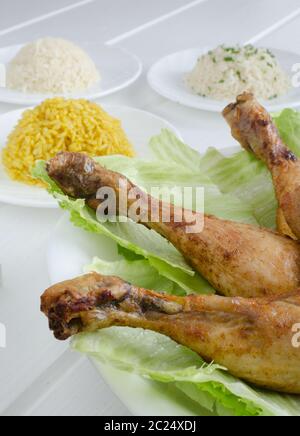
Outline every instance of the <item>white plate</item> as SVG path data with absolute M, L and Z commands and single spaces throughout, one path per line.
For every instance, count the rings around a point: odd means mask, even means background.
M 95 63 L 101 75 L 101 82 L 84 92 L 65 95 L 68 98 L 83 98 L 92 100 L 98 98 L 103 97 L 118 91 L 127 87 L 137 80 L 142 72 L 142 63 L 136 56 L 120 48 L 114 48 L 95 43 L 96 44 L 81 44 L 81 47 L 87 51 Z M 31 94 L 0 87 L 0 101 L 2 102 L 18 104 L 28 106 L 38 104 L 47 98 L 52 98 L 54 95 Z M 14 57 L 23 45 L 0 48 L 0 64 L 5 65 L 9 63 Z
M 113 261 L 118 259 L 118 255 L 117 244 L 107 237 L 86 232 L 81 229 L 75 227 L 70 223 L 68 214 L 65 214 L 57 226 L 50 239 L 47 255 L 48 270 L 51 283 L 55 283 L 73 278 L 83 273 L 83 266 L 90 263 L 94 256 L 98 256 L 109 261 Z M 132 413 L 137 416 L 180 416 L 207 415 L 206 411 L 197 406 L 193 402 L 186 399 L 182 400 L 182 396 L 176 394 L 176 392 L 170 392 L 170 388 L 150 381 L 134 375 L 111 368 L 107 365 L 103 365 L 93 360 L 94 364 L 114 392 Z
M 186 85 L 184 81 L 185 75 L 193 69 L 196 64 L 198 57 L 208 52 L 212 48 L 208 47 L 187 50 L 170 55 L 157 62 L 150 70 L 148 74 L 148 81 L 151 87 L 158 93 L 164 97 L 181 104 L 193 108 L 216 112 L 221 112 L 229 101 L 222 102 L 207 98 L 202 97 L 192 93 Z M 261 101 L 269 111 L 278 111 L 288 107 L 292 108 L 300 106 L 300 88 L 293 88 L 287 95 L 270 101 Z M 291 52 L 275 49 L 271 49 L 285 70 L 291 74 L 292 65 L 300 62 L 300 55 Z
M 160 133 L 161 130 L 166 128 L 171 130 L 180 137 L 179 133 L 173 126 L 163 119 L 152 114 L 144 111 L 132 108 L 119 106 L 103 105 L 102 107 L 110 114 L 118 119 L 122 120 L 123 127 L 129 139 L 140 157 L 147 157 L 147 145 L 151 137 Z M 0 163 L 0 201 L 9 204 L 28 207 L 51 208 L 57 208 L 57 203 L 45 190 L 35 186 L 31 186 L 13 181 L 8 177 L 1 162 Z M 0 151 L 6 145 L 7 137 L 23 114 L 24 109 L 15 111 L 0 116 Z

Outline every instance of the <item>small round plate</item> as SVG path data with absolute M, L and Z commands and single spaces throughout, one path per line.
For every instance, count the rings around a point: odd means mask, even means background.
M 95 63 L 101 75 L 101 81 L 91 88 L 84 92 L 62 95 L 67 98 L 83 98 L 91 100 L 109 95 L 127 87 L 136 81 L 142 73 L 142 63 L 136 56 L 122 49 L 110 47 L 95 43 L 79 44 L 91 57 Z M 53 98 L 55 95 L 37 94 L 31 94 L 13 90 L 0 86 L 0 102 L 19 104 L 24 106 L 28 106 L 38 104 L 47 98 Z M 6 66 L 15 56 L 24 45 L 17 45 L 0 49 L 0 65 Z
M 57 202 L 42 188 L 31 186 L 11 180 L 6 173 L 1 161 L 1 151 L 5 146 L 8 136 L 22 116 L 24 109 L 6 113 L 0 117 L 0 201 L 9 204 L 21 206 L 43 208 L 57 208 Z M 147 157 L 148 152 L 147 145 L 151 137 L 160 133 L 162 129 L 167 129 L 171 130 L 180 137 L 178 131 L 169 123 L 165 120 L 148 112 L 128 107 L 108 105 L 101 106 L 111 115 L 121 120 L 124 129 L 130 141 L 133 145 L 139 157 Z
M 186 106 L 198 109 L 215 112 L 221 112 L 229 101 L 217 101 L 209 98 L 205 98 L 195 94 L 189 89 L 184 80 L 186 74 L 192 70 L 196 64 L 198 58 L 209 51 L 212 47 L 205 47 L 190 49 L 172 54 L 158 61 L 150 70 L 148 74 L 148 81 L 151 87 L 159 94 L 168 99 Z M 278 111 L 288 107 L 292 108 L 300 106 L 300 87 L 296 88 L 292 88 L 287 95 L 281 97 L 270 101 L 262 101 L 262 103 L 270 112 Z M 271 49 L 284 69 L 292 76 L 292 66 L 300 62 L 300 55 L 287 51 L 275 49 Z

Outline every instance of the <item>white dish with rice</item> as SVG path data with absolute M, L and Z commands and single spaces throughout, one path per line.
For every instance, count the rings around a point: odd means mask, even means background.
M 23 49 L 23 56 L 19 56 L 18 63 L 21 60 L 27 64 L 27 71 L 29 74 L 31 70 L 25 55 L 29 53 L 34 54 L 35 47 L 30 50 L 24 51 L 25 44 L 0 48 L 0 65 L 2 66 L 0 72 L 0 102 L 19 104 L 25 106 L 29 106 L 41 103 L 44 100 L 59 95 L 68 98 L 82 98 L 92 100 L 112 94 L 129 86 L 137 80 L 142 72 L 142 63 L 136 56 L 120 48 L 112 48 L 99 43 L 87 43 L 85 44 L 80 44 L 80 48 L 89 56 L 96 68 L 95 72 L 88 58 L 77 52 L 77 59 L 81 59 L 83 63 L 83 68 L 87 69 L 91 75 L 90 82 L 85 76 L 84 80 L 76 80 L 73 75 L 73 79 L 78 86 L 86 84 L 89 87 L 85 90 L 70 92 L 70 88 L 66 86 L 66 82 L 59 84 L 57 93 L 40 93 L 32 92 L 32 80 L 29 81 L 28 89 L 18 90 L 9 88 L 7 85 L 16 85 L 20 88 L 20 83 L 16 78 L 17 68 L 9 72 L 11 78 L 7 80 L 8 69 L 9 65 Z M 64 66 L 67 76 L 72 78 L 72 72 L 69 64 Z M 97 70 L 100 75 L 100 80 L 97 81 Z M 58 59 L 62 54 L 63 50 L 58 53 Z M 37 81 L 43 75 L 38 74 Z M 63 77 L 61 73 L 56 77 Z M 65 92 L 60 91 L 65 88 Z M 45 64 L 44 68 L 48 69 Z
M 300 87 L 289 86 L 286 82 L 286 77 L 293 78 L 292 67 L 300 61 L 300 55 L 291 52 L 275 49 L 258 49 L 253 47 L 254 53 L 245 61 L 243 54 L 235 53 L 235 47 L 226 47 L 234 51 L 222 53 L 209 47 L 190 49 L 172 54 L 158 61 L 150 70 L 148 74 L 148 80 L 151 87 L 162 96 L 180 104 L 190 107 L 215 112 L 221 112 L 227 102 L 232 99 L 228 95 L 240 93 L 243 85 L 251 90 L 261 94 L 259 98 L 265 107 L 270 111 L 278 111 L 288 107 L 294 108 L 300 106 Z M 269 84 L 267 96 L 273 98 L 264 100 L 265 83 Z M 263 78 L 263 85 L 259 83 Z
M 116 118 L 121 120 L 123 128 L 129 140 L 133 146 L 138 156 L 143 157 L 147 157 L 147 145 L 149 138 L 159 133 L 163 129 L 167 129 L 171 130 L 180 137 L 178 131 L 170 123 L 163 119 L 148 112 L 128 107 L 104 105 L 101 107 L 109 114 Z M 50 196 L 45 189 L 36 186 L 32 186 L 12 180 L 8 176 L 0 159 L 0 201 L 9 204 L 21 206 L 43 208 L 58 208 L 57 201 Z M 22 117 L 24 113 L 24 109 L 13 111 L 0 116 L 0 158 L 2 149 L 5 147 L 9 135 Z
M 77 45 L 70 41 L 59 38 L 48 37 L 34 41 L 22 47 L 17 54 L 6 67 L 6 87 L 12 90 L 20 91 L 24 93 L 57 94 L 70 94 L 78 92 L 83 92 L 100 83 L 101 79 L 100 72 L 92 58 L 87 52 Z

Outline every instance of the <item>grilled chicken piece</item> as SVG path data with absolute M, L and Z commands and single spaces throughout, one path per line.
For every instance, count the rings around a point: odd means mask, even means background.
M 256 297 L 270 295 L 280 294 L 292 291 L 300 286 L 300 246 L 297 242 L 268 230 L 253 226 L 219 219 L 213 216 L 204 216 L 200 214 L 192 213 L 199 223 L 204 218 L 204 229 L 198 233 L 187 233 L 187 227 L 191 223 L 185 221 L 181 208 L 172 207 L 170 222 L 151 222 L 150 204 L 153 211 L 160 211 L 160 217 L 165 216 L 169 205 L 160 202 L 150 197 L 144 192 L 136 188 L 136 192 L 140 199 L 140 214 L 138 222 L 159 233 L 173 244 L 183 255 L 192 267 L 206 278 L 219 293 L 228 296 Z M 76 198 L 85 198 L 88 205 L 96 210 L 100 203 L 96 198 L 97 190 L 102 187 L 111 187 L 119 197 L 121 186 L 126 187 L 127 193 L 135 186 L 123 176 L 117 173 L 107 170 L 85 155 L 77 153 L 60 153 L 48 163 L 47 170 L 50 177 L 55 180 L 66 194 Z M 128 208 L 136 199 L 128 198 Z M 128 214 L 127 208 L 122 214 Z
M 64 340 L 80 332 L 92 332 L 112 326 L 121 326 L 138 327 L 155 331 L 168 336 L 177 342 L 192 349 L 208 362 L 213 361 L 227 368 L 231 374 L 259 386 L 283 392 L 300 394 L 300 349 L 293 347 L 293 326 L 300 321 L 300 290 L 285 296 L 256 299 L 233 298 L 214 296 L 200 296 L 176 297 L 137 288 L 114 277 L 105 277 L 94 273 L 56 285 L 47 290 L 42 298 L 42 310 L 49 319 L 50 327 L 58 339 Z
M 245 93 L 237 98 L 237 102 L 228 106 L 223 113 L 224 116 L 231 128 L 233 137 L 247 150 L 252 152 L 259 158 L 266 163 L 272 175 L 275 189 L 279 205 L 279 209 L 277 223 L 280 232 L 296 239 L 300 239 L 300 162 L 294 154 L 288 149 L 280 138 L 279 133 L 267 111 L 258 103 L 252 94 Z

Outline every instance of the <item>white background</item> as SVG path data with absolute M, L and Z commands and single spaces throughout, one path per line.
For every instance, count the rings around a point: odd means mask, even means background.
M 126 48 L 139 56 L 144 63 L 144 74 L 138 82 L 127 90 L 102 100 L 106 103 L 115 103 L 138 107 L 152 112 L 165 118 L 178 128 L 187 143 L 202 151 L 212 145 L 220 148 L 233 144 L 228 129 L 220 115 L 185 108 L 167 101 L 150 90 L 146 82 L 146 73 L 152 63 L 168 53 L 191 47 L 214 45 L 225 42 L 232 43 L 254 42 L 264 46 L 288 49 L 300 53 L 300 0 L 90 0 L 0 0 L 0 46 L 26 42 L 38 37 L 59 36 L 80 42 L 87 41 L 97 41 Z M 7 327 L 7 349 L 0 349 L 0 414 L 8 415 L 129 415 L 126 407 L 117 399 L 87 360 L 68 351 L 67 345 L 55 341 L 48 330 L 46 321 L 39 311 L 40 294 L 49 284 L 46 265 L 46 250 L 48 238 L 62 214 L 59 210 L 38 210 L 8 206 L 0 203 L 0 321 Z M 0 104 L 0 114 L 15 109 L 12 105 Z

